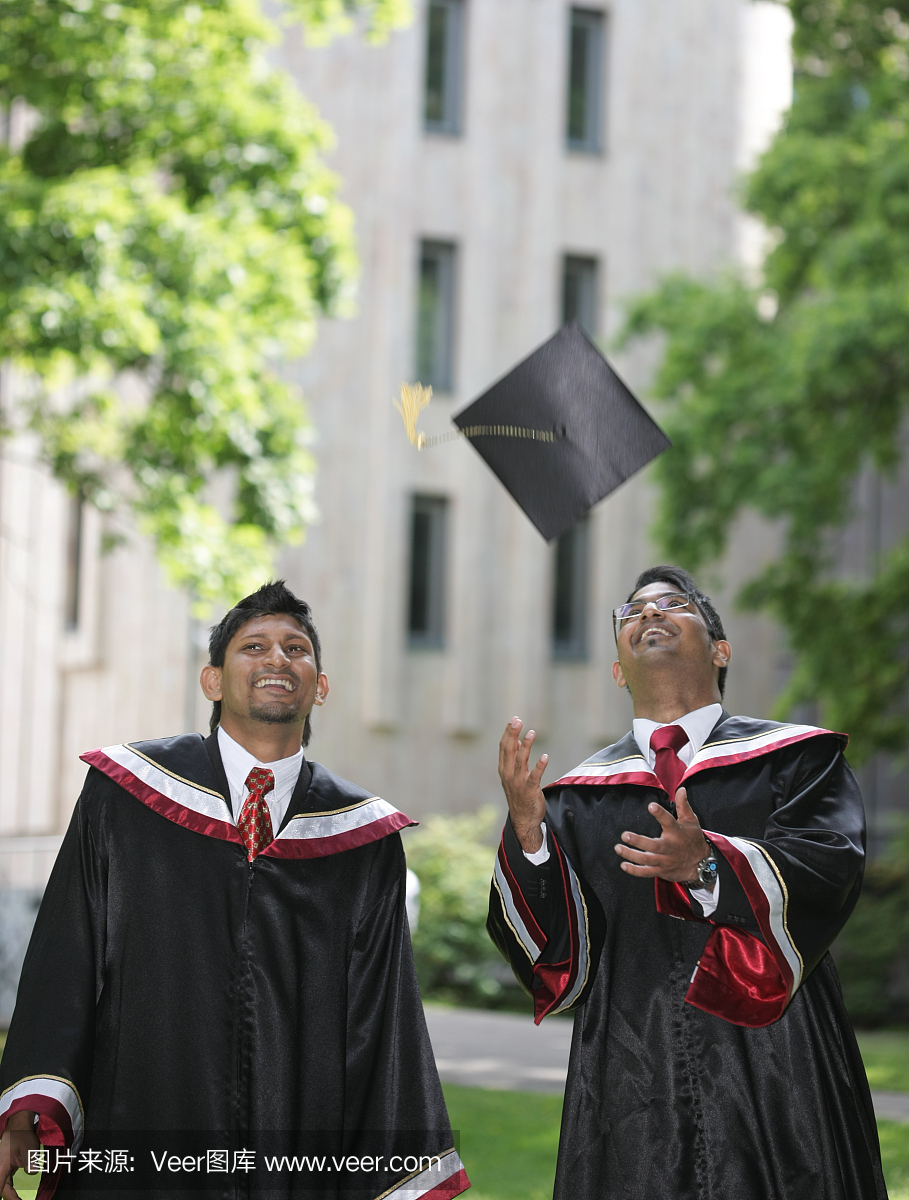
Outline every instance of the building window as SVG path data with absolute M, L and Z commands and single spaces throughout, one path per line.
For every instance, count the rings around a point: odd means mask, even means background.
M 595 337 L 597 330 L 597 314 L 598 268 L 597 259 L 567 255 L 563 260 L 562 283 L 562 324 L 577 319 L 588 334 Z
M 417 329 L 417 377 L 422 383 L 442 392 L 451 392 L 453 385 L 456 247 L 452 244 L 433 241 L 422 241 L 420 247 L 419 284 Z
M 427 10 L 427 29 L 424 107 L 424 126 L 427 131 L 454 134 L 461 133 L 464 7 L 463 0 L 430 0 Z
M 570 11 L 567 103 L 567 144 L 570 149 L 596 153 L 602 149 L 602 113 L 605 39 L 604 16 L 602 12 L 573 7 Z
M 410 647 L 441 649 L 444 644 L 444 618 L 445 574 L 448 508 L 447 499 L 440 497 L 418 495 L 413 497 L 411 520 L 408 632 Z
M 561 660 L 581 660 L 587 657 L 587 626 L 589 539 L 589 519 L 585 516 L 572 528 L 559 537 L 555 549 L 553 600 L 553 656 Z
M 64 627 L 66 631 L 74 631 L 79 628 L 82 615 L 82 573 L 84 538 L 84 502 L 80 496 L 68 496 L 67 516 L 64 609 Z

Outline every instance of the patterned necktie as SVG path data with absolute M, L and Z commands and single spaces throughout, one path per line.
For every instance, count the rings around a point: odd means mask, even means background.
M 655 772 L 662 786 L 669 796 L 670 802 L 674 802 L 676 791 L 679 787 L 686 768 L 677 753 L 689 740 L 683 728 L 675 724 L 670 724 L 655 730 L 650 738 L 650 746 L 655 752 Z
M 238 827 L 247 850 L 248 858 L 251 863 L 261 851 L 273 841 L 273 835 L 271 817 L 265 796 L 274 789 L 274 773 L 269 769 L 255 766 L 250 772 L 246 780 L 246 786 L 249 790 L 249 794 L 244 802 L 238 822 Z

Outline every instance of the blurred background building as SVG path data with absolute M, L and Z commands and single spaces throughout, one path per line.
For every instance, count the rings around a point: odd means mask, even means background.
M 409 444 L 392 400 L 404 379 L 431 384 L 435 396 L 421 423 L 429 434 L 450 429 L 450 417 L 573 316 L 601 341 L 618 330 L 622 302 L 674 268 L 703 274 L 755 248 L 753 232 L 736 209 L 738 173 L 768 140 L 789 100 L 788 15 L 775 5 L 713 1 L 620 0 L 606 8 L 572 6 L 563 0 L 432 0 L 412 28 L 379 51 L 350 39 L 322 51 L 289 36 L 282 60 L 337 132 L 336 166 L 356 216 L 362 270 L 358 319 L 323 323 L 315 352 L 295 368 L 319 434 L 321 523 L 283 563 L 291 584 L 310 599 L 320 620 L 334 692 L 317 724 L 313 751 L 339 771 L 364 780 L 416 814 L 500 802 L 496 746 L 507 719 L 517 712 L 540 732 L 558 773 L 624 732 L 630 722 L 630 702 L 612 684 L 612 610 L 655 554 L 648 533 L 653 518 L 646 476 L 631 481 L 553 546 L 547 546 L 467 443 L 418 452 Z M 730 704 L 737 710 L 766 713 L 779 684 L 777 638 L 768 626 L 730 614 L 731 638 L 740 643 L 740 665 L 730 672 Z M 648 355 L 617 361 L 632 386 L 646 388 Z M 754 529 L 741 539 L 742 569 L 759 557 L 766 534 Z M 737 575 L 735 550 L 726 574 Z
M 431 385 L 435 395 L 421 422 L 428 434 L 450 429 L 450 416 L 573 316 L 603 345 L 621 323 L 621 303 L 675 268 L 705 275 L 732 261 L 759 264 L 762 233 L 736 206 L 737 181 L 776 130 L 791 95 L 788 12 L 774 4 L 741 0 L 624 0 L 578 6 L 563 0 L 421 0 L 413 25 L 378 48 L 353 39 L 309 49 L 292 30 L 277 56 L 337 132 L 333 164 L 355 215 L 362 271 L 356 319 L 323 322 L 312 355 L 288 368 L 305 393 L 317 435 L 321 520 L 302 547 L 285 553 L 280 572 L 314 607 L 333 693 L 316 720 L 311 755 L 417 816 L 500 803 L 496 746 L 507 719 L 517 712 L 539 731 L 553 777 L 628 730 L 631 705 L 612 683 L 612 610 L 655 554 L 650 538 L 652 497 L 645 473 L 622 488 L 555 544 L 546 545 L 467 443 L 416 452 L 391 402 L 405 379 Z M 148 545 L 67 496 L 40 464 L 27 436 L 5 443 L 0 460 L 0 874 L 0 1020 L 7 1014 L 30 921 L 82 782 L 81 752 L 100 745 L 208 728 L 208 712 L 197 684 L 208 630 L 191 616 L 187 597 L 167 589 Z M 788 667 L 778 634 L 767 622 L 732 611 L 734 585 L 773 549 L 773 532 L 755 521 L 743 523 L 721 571 L 711 580 L 735 650 L 726 705 L 757 716 L 767 715 Z M 613 359 L 630 384 L 645 394 L 656 346 Z M 872 815 L 886 801 L 887 778 L 870 773 Z

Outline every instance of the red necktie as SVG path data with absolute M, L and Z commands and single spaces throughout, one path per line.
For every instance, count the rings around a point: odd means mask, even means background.
M 677 753 L 689 740 L 683 728 L 675 724 L 669 724 L 654 731 L 650 740 L 650 746 L 655 752 L 655 772 L 662 786 L 667 793 L 671 802 L 675 800 L 675 795 L 685 771 L 685 766 Z
M 250 862 L 273 840 L 271 816 L 265 797 L 274 787 L 274 774 L 269 768 L 255 767 L 250 772 L 246 780 L 246 785 L 249 790 L 238 821 L 238 825 Z

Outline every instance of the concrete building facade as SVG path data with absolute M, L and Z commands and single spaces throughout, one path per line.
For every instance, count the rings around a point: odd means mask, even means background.
M 464 441 L 421 452 L 410 446 L 392 402 L 402 382 L 420 378 L 435 388 L 421 425 L 429 435 L 448 430 L 451 416 L 556 330 L 566 316 L 577 315 L 601 342 L 617 332 L 622 302 L 676 268 L 704 275 L 735 259 L 757 261 L 761 234 L 737 211 L 736 180 L 771 135 L 786 105 L 790 83 L 787 14 L 775 4 L 745 0 L 626 0 L 575 5 L 560 0 L 419 0 L 413 25 L 378 48 L 353 38 L 312 49 L 291 29 L 277 56 L 337 132 L 332 164 L 355 215 L 361 265 L 358 315 L 349 321 L 323 321 L 312 355 L 289 368 L 305 394 L 317 436 L 319 524 L 280 563 L 289 584 L 313 604 L 333 693 L 315 721 L 312 755 L 416 816 L 501 803 L 495 763 L 501 729 L 515 712 L 537 729 L 558 773 L 626 731 L 631 715 L 626 695 L 613 688 L 611 611 L 655 554 L 650 538 L 652 494 L 645 471 L 596 508 L 580 533 L 548 547 Z M 9 1009 L 23 938 L 81 784 L 79 753 L 100 745 L 208 728 L 208 712 L 196 685 L 208 631 L 190 616 L 187 598 L 166 588 L 151 551 L 136 534 L 89 510 L 79 514 L 43 466 L 25 434 L 0 446 L 0 636 L 6 649 L 0 688 L 0 882 L 6 916 L 0 934 L 0 1017 Z M 755 522 L 744 522 L 716 581 L 737 656 L 729 675 L 729 708 L 766 715 L 785 669 L 776 632 L 766 622 L 729 611 L 734 584 L 772 549 L 772 533 Z M 655 347 L 613 359 L 629 383 L 644 394 Z M 16 381 L 7 370 L 1 382 L 7 401 Z
M 767 140 L 788 98 L 787 15 L 776 6 L 708 0 L 678 6 L 659 0 L 622 0 L 598 12 L 555 0 L 424 5 L 414 26 L 379 50 L 348 39 L 325 52 L 288 37 L 281 58 L 337 131 L 336 165 L 356 214 L 362 269 L 358 318 L 322 324 L 318 349 L 296 369 L 319 432 L 321 523 L 283 563 L 291 584 L 312 601 L 323 630 L 327 669 L 338 685 L 316 724 L 316 750 L 339 770 L 363 777 L 415 811 L 456 811 L 499 800 L 496 745 L 508 717 L 517 712 L 540 732 L 558 772 L 628 729 L 628 697 L 614 688 L 612 614 L 639 570 L 653 562 L 651 496 L 645 471 L 596 508 L 586 530 L 582 645 L 564 655 L 554 643 L 556 548 L 546 545 L 468 444 L 461 442 L 418 452 L 408 442 L 391 397 L 430 364 L 421 360 L 421 293 L 433 255 L 446 252 L 452 296 L 446 378 L 421 421 L 428 435 L 451 429 L 450 417 L 557 329 L 585 282 L 570 272 L 588 263 L 586 324 L 602 342 L 617 331 L 622 302 L 673 269 L 705 274 L 750 251 L 755 235 L 735 205 L 739 170 Z M 424 499 L 444 508 L 443 615 L 435 644 L 427 645 L 407 626 L 413 603 L 417 509 Z M 729 701 L 736 710 L 766 713 L 779 684 L 775 633 L 764 623 L 730 613 L 730 635 L 746 651 L 730 674 Z M 428 50 L 434 8 L 460 11 L 461 76 L 455 128 L 439 129 L 426 119 Z M 572 71 L 577 69 L 578 14 L 601 20 L 598 109 L 589 146 L 570 136 Z M 723 574 L 732 581 L 770 549 L 769 534 L 753 525 L 737 541 Z M 615 361 L 632 386 L 644 389 L 653 357 L 643 350 Z

